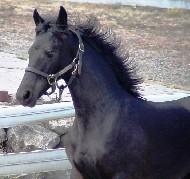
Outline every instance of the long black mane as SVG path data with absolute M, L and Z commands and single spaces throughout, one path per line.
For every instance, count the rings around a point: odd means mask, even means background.
M 139 86 L 142 82 L 141 78 L 137 77 L 136 72 L 136 68 L 132 60 L 129 59 L 129 54 L 128 52 L 119 38 L 112 32 L 108 29 L 103 29 L 99 23 L 99 22 L 95 17 L 91 17 L 86 20 L 81 21 L 80 18 L 73 17 L 70 19 L 69 28 L 70 28 L 79 30 L 83 39 L 87 41 L 93 43 L 90 43 L 97 51 L 103 55 L 108 63 L 111 67 L 119 83 L 123 88 L 125 90 L 130 94 L 136 97 L 137 97 L 141 98 L 141 94 L 139 92 Z M 39 30 L 47 31 L 45 30 L 51 29 L 52 25 L 54 28 L 56 23 L 54 17 L 46 17 L 45 21 L 43 26 L 39 27 L 42 28 Z
M 130 94 L 136 97 L 141 97 L 141 96 L 138 90 L 139 89 L 139 85 L 142 81 L 142 79 L 136 76 L 136 69 L 134 63 L 130 60 L 129 59 L 129 55 L 128 51 L 124 51 L 124 47 L 120 40 L 114 33 L 109 30 L 111 29 L 102 29 L 100 25 L 96 18 L 92 17 L 81 24 L 77 24 L 75 28 L 79 29 L 81 33 L 83 38 L 87 40 L 88 42 L 92 41 L 91 45 L 95 44 L 94 46 L 99 53 L 101 53 L 105 58 L 111 67 L 114 72 L 117 79 L 120 85 Z

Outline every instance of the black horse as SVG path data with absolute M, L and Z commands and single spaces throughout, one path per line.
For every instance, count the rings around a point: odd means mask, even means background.
M 71 178 L 74 179 L 181 179 L 190 172 L 190 97 L 170 102 L 159 103 L 149 102 L 143 99 L 138 91 L 138 85 L 140 81 L 134 74 L 134 70 L 126 55 L 122 55 L 118 52 L 121 47 L 116 43 L 111 41 L 108 33 L 102 31 L 92 18 L 85 23 L 68 23 L 66 10 L 61 6 L 59 13 L 58 18 L 50 20 L 50 18 L 45 19 L 40 16 L 36 9 L 33 15 L 36 26 L 36 36 L 35 41 L 29 50 L 29 63 L 17 93 L 17 98 L 22 105 L 31 107 L 35 105 L 38 98 L 47 92 L 48 87 L 52 87 L 52 93 L 57 87 L 61 93 L 64 87 L 57 84 L 57 80 L 63 78 L 68 86 L 73 100 L 76 116 L 73 126 L 65 137 L 67 153 L 73 168 Z

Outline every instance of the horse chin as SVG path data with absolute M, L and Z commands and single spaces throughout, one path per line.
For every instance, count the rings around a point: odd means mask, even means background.
M 38 100 L 29 100 L 31 101 L 21 103 L 23 106 L 28 107 L 34 107 L 36 105 L 37 101 Z

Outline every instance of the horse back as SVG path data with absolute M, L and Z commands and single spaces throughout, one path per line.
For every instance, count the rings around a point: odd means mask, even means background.
M 150 154 L 149 156 L 151 159 L 152 171 L 156 171 L 153 173 L 159 173 L 158 178 L 162 176 L 172 176 L 167 178 L 175 178 L 174 176 L 181 176 L 186 173 L 190 170 L 190 126 L 190 97 L 186 97 L 181 99 L 168 102 L 158 103 L 151 103 L 151 102 L 144 106 L 144 114 L 141 118 L 141 124 L 146 134 L 149 145 Z M 165 169 L 168 168 L 168 170 Z

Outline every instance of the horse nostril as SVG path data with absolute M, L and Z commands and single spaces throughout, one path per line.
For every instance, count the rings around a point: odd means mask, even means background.
M 27 90 L 27 91 L 24 92 L 23 97 L 24 100 L 28 100 L 31 96 L 31 92 Z

